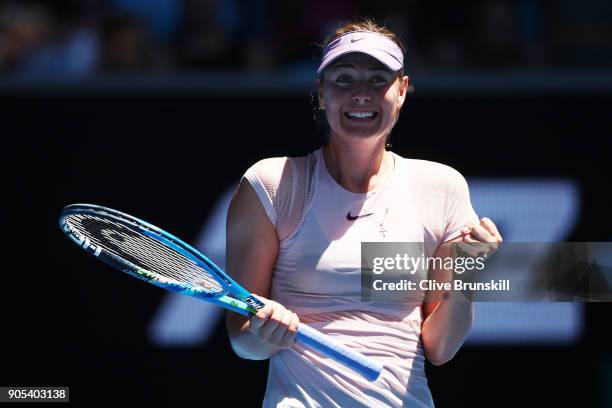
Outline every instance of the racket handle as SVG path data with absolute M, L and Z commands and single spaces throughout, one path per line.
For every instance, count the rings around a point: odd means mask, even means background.
M 326 355 L 358 372 L 363 376 L 370 381 L 375 381 L 379 376 L 383 368 L 382 364 L 371 359 L 337 342 L 330 337 L 311 327 L 305 324 L 299 324 L 296 340 Z
M 330 337 L 311 327 L 302 323 L 298 327 L 296 340 L 318 351 L 356 371 L 370 381 L 375 381 L 379 376 L 383 369 L 383 365 L 337 342 Z M 245 293 L 242 297 L 245 303 L 254 309 L 258 310 L 266 306 L 260 300 L 251 294 Z M 245 314 L 245 310 L 235 310 L 240 313 Z

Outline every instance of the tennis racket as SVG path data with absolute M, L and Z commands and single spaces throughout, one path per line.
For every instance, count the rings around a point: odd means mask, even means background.
M 249 317 L 255 314 L 265 305 L 232 279 L 208 258 L 192 247 L 174 236 L 144 221 L 112 209 L 88 204 L 73 204 L 64 208 L 60 216 L 60 227 L 71 240 L 87 252 L 113 267 L 164 289 L 201 299 Z M 299 324 L 296 340 L 328 356 L 358 372 L 370 381 L 376 380 L 382 370 L 382 364 L 367 358 L 361 354 L 352 350 L 320 332 L 304 324 Z

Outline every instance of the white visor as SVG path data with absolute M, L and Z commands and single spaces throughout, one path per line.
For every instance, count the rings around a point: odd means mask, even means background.
M 403 66 L 403 54 L 401 49 L 395 42 L 384 35 L 369 31 L 355 31 L 344 34 L 327 45 L 324 50 L 320 66 L 317 70 L 318 75 L 330 64 L 338 58 L 348 53 L 357 52 L 363 53 L 371 56 L 379 61 L 392 71 L 399 71 Z

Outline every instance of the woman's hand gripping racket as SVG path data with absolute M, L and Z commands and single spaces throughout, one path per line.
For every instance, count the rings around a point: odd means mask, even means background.
M 86 204 L 74 204 L 64 208 L 60 217 L 60 226 L 67 236 L 84 250 L 113 267 L 164 289 L 212 302 L 220 306 L 247 316 L 253 316 L 264 304 L 234 281 L 215 264 L 194 248 L 168 233 L 150 224 L 131 216 L 112 209 Z M 355 370 L 371 381 L 376 380 L 382 370 L 382 365 L 336 342 L 326 335 L 304 324 L 299 324 L 296 339 Z

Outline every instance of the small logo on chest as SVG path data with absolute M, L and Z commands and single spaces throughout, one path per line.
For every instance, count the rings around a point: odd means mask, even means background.
M 350 210 L 347 214 L 346 219 L 349 221 L 354 221 L 360 218 L 363 218 L 372 215 L 373 213 L 364 214 L 356 216 L 352 216 Z

